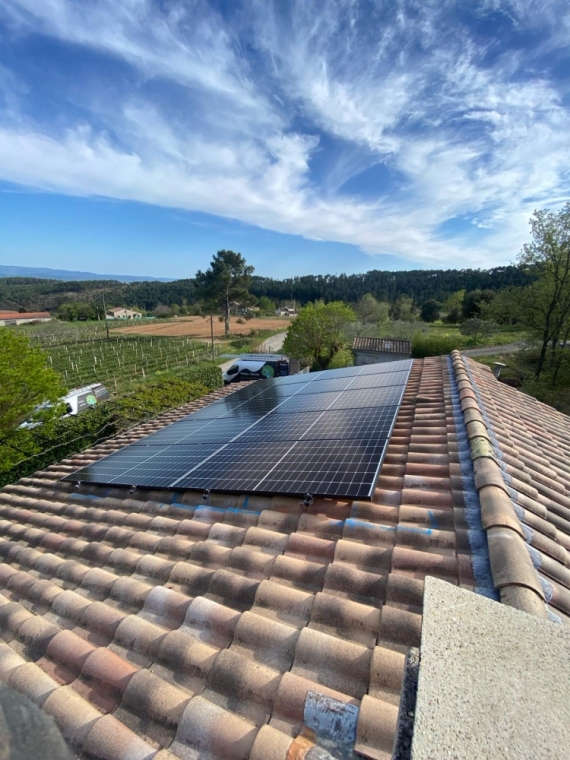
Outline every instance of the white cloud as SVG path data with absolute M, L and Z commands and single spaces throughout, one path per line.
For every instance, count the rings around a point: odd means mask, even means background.
M 437 266 L 492 266 L 512 260 L 527 236 L 527 220 L 534 207 L 559 203 L 569 196 L 570 152 L 570 118 L 556 86 L 545 74 L 522 76 L 526 58 L 520 51 L 507 51 L 490 65 L 483 63 L 485 49 L 462 23 L 446 29 L 443 4 L 400 2 L 395 12 L 378 4 L 378 16 L 364 21 L 357 0 L 291 3 L 287 15 L 279 15 L 266 0 L 251 1 L 247 13 L 225 20 L 204 2 L 167 4 L 164 12 L 149 0 L 84 0 L 0 0 L 0 11 L 15 36 L 36 33 L 101 52 L 136 69 L 142 84 L 127 92 L 112 88 L 85 97 L 92 116 L 62 129 L 56 120 L 45 122 L 22 106 L 27 93 L 6 71 L 0 81 L 11 95 L 11 110 L 0 120 L 0 178 L 23 185 L 76 195 L 97 195 L 219 215 L 282 232 L 354 244 L 371 254 L 386 253 Z M 354 173 L 381 161 L 405 178 L 405 192 L 366 199 L 339 194 L 339 188 Z M 320 130 L 345 145 L 317 181 L 311 173 L 311 162 L 319 150 Z M 486 231 L 443 241 L 436 232 L 445 220 L 464 215 L 474 217 L 472 228 Z M 520 2 L 508 4 L 508 12 L 522 25 L 553 26 L 552 2 L 534 20 Z M 177 88 L 177 99 L 159 99 L 143 83 L 169 82 Z M 244 51 L 248 44 L 256 53 L 256 64 Z

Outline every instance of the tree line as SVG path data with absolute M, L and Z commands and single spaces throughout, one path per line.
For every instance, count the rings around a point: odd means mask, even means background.
M 497 292 L 513 287 L 520 287 L 530 284 L 534 278 L 533 273 L 514 265 L 485 270 L 417 270 L 392 272 L 377 270 L 355 275 L 310 275 L 282 280 L 250 275 L 248 291 L 257 300 L 264 298 L 266 304 L 295 304 L 302 306 L 315 301 L 356 303 L 367 293 L 380 301 L 393 305 L 401 298 L 409 298 L 416 309 L 431 299 L 443 304 L 453 293 L 491 290 Z M 94 303 L 104 291 L 108 307 L 125 306 L 151 312 L 165 306 L 167 311 L 174 306 L 183 313 L 198 313 L 201 303 L 200 272 L 194 277 L 166 283 L 156 281 L 125 283 L 114 281 L 61 281 L 32 278 L 0 278 L 0 308 L 33 311 L 56 311 L 66 304 L 87 306 Z M 95 314 L 98 307 L 94 306 L 89 312 Z

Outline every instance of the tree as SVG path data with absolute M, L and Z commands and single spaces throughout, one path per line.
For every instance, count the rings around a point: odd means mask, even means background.
M 413 322 L 417 315 L 417 310 L 414 306 L 412 297 L 400 296 L 395 302 L 391 311 L 391 317 L 395 320 L 407 322 Z
M 356 312 L 359 319 L 362 323 L 369 324 L 380 324 L 388 321 L 389 315 L 389 304 L 379 301 L 372 295 L 367 292 L 358 302 L 356 306 Z
M 462 305 L 462 315 L 464 319 L 480 318 L 484 304 L 490 303 L 493 299 L 495 295 L 495 291 L 488 289 L 483 290 L 477 289 L 470 292 L 465 293 Z
M 195 278 L 198 291 L 202 298 L 214 302 L 222 310 L 225 326 L 225 336 L 229 336 L 230 314 L 230 301 L 239 301 L 244 307 L 252 301 L 248 289 L 250 285 L 254 266 L 248 266 L 242 254 L 227 250 L 219 250 L 213 258 L 209 268 L 204 272 L 198 271 Z
M 27 338 L 23 335 L 18 335 L 5 328 L 0 328 L 0 442 L 7 440 L 20 423 L 28 419 L 37 406 L 47 401 L 55 402 L 66 392 L 60 375 L 47 366 L 47 355 L 39 348 L 31 347 Z
M 356 316 L 352 308 L 341 302 L 332 302 L 326 305 L 322 302 L 316 302 L 301 309 L 289 328 L 283 347 L 283 352 L 310 364 L 315 369 L 325 369 L 338 351 L 345 347 L 346 339 L 344 333 L 346 326 L 355 320 Z
M 554 370 L 553 382 L 556 381 L 557 368 L 560 363 L 560 349 L 564 348 L 570 337 L 570 203 L 566 203 L 559 212 L 543 211 L 535 211 L 530 221 L 532 239 L 530 243 L 524 245 L 518 260 L 519 266 L 537 278 L 534 283 L 513 292 L 513 307 L 520 322 L 528 326 L 541 341 L 541 347 L 535 375 L 538 379 L 544 367 L 549 346 Z
M 349 348 L 341 348 L 336 352 L 327 365 L 327 369 L 336 369 L 353 366 L 354 364 L 354 356 L 352 352 Z
M 476 343 L 480 338 L 490 336 L 497 332 L 498 326 L 495 322 L 483 320 L 476 318 L 468 319 L 461 325 L 460 330 L 461 334 L 471 338 Z
M 266 296 L 262 296 L 259 300 L 258 305 L 261 313 L 269 313 L 273 314 L 275 312 L 276 308 L 275 302 Z
M 440 315 L 440 306 L 438 302 L 434 299 L 430 299 L 424 303 L 421 309 L 420 316 L 423 321 L 428 323 L 434 322 L 439 319 Z
M 516 301 L 519 298 L 520 288 L 508 288 L 496 294 L 492 301 L 481 306 L 481 317 L 485 320 L 491 320 L 503 325 L 511 325 L 517 323 L 518 319 Z

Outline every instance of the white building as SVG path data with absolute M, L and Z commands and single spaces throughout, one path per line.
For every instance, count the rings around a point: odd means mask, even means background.
M 9 326 L 33 323 L 34 322 L 49 322 L 52 318 L 50 312 L 25 312 L 21 313 L 12 311 L 0 310 L 0 326 Z
M 123 307 L 117 307 L 106 310 L 106 319 L 112 320 L 121 319 L 138 319 L 142 317 L 142 313 Z

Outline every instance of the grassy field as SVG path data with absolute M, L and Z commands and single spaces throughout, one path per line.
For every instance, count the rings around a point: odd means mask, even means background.
M 448 338 L 459 348 L 470 348 L 508 344 L 514 342 L 523 341 L 527 338 L 527 334 L 523 329 L 510 326 L 499 327 L 496 333 L 482 338 L 475 343 L 469 338 L 461 334 L 459 325 L 449 325 L 438 322 L 429 324 L 420 322 L 414 323 L 393 322 L 380 326 L 378 337 L 406 339 L 410 340 L 418 333 L 439 338 Z

